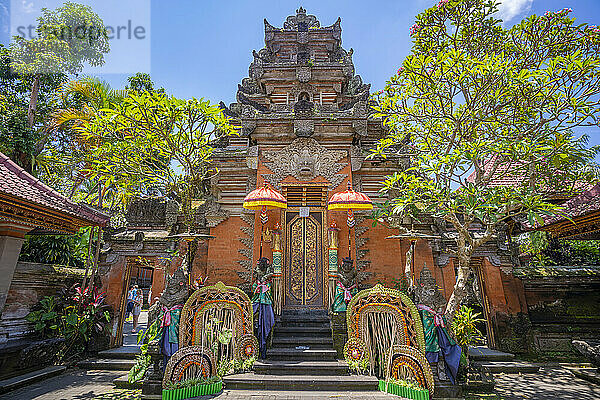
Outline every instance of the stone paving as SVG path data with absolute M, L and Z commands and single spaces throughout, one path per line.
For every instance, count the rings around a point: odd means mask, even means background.
M 0 396 L 0 400 L 88 400 L 111 399 L 103 396 L 109 395 L 113 388 L 112 380 L 123 374 L 123 371 L 88 371 L 75 369 L 69 371 L 64 374 L 18 389 Z M 112 397 L 115 399 L 127 399 L 126 395 L 119 397 Z
M 347 400 L 357 400 L 361 399 L 370 400 L 382 400 L 401 399 L 397 396 L 376 391 L 370 392 L 318 392 L 304 391 L 300 392 L 296 391 L 263 391 L 235 390 L 229 391 L 225 390 L 223 393 L 215 397 L 203 396 L 201 400 L 212 398 L 219 400 L 319 400 L 324 399 Z
M 496 394 L 471 394 L 466 396 L 466 400 L 600 400 L 600 386 L 588 382 L 574 377 L 568 370 L 560 367 L 542 367 L 538 374 L 496 374 Z M 121 371 L 85 371 L 75 369 L 61 375 L 0 396 L 0 400 L 140 400 L 140 391 L 113 389 L 112 380 L 123 373 Z M 204 396 L 196 399 L 201 400 L 215 399 L 220 400 L 313 400 L 324 399 L 347 400 L 372 400 L 399 399 L 399 397 L 378 392 L 321 392 L 226 390 L 218 396 Z
M 496 391 L 500 398 L 504 400 L 522 400 L 526 399 L 545 400 L 595 400 L 600 399 L 600 386 L 588 382 L 574 377 L 568 370 L 558 367 L 541 367 L 539 373 L 533 374 L 496 374 Z

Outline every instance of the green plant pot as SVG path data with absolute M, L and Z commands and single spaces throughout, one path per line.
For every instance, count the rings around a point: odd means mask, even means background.
M 379 380 L 378 387 L 380 391 L 385 392 L 407 398 L 415 400 L 429 400 L 429 391 L 425 389 L 417 389 L 411 388 L 393 383 L 387 383 L 383 380 Z
M 190 398 L 213 394 L 220 392 L 222 389 L 222 381 L 218 381 L 220 382 L 209 384 L 202 384 L 188 387 L 184 388 L 167 390 L 168 389 L 163 389 L 162 394 L 162 400 L 184 400 Z

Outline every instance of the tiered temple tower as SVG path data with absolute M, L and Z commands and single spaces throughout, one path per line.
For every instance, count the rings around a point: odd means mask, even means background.
M 332 26 L 322 27 L 316 17 L 299 8 L 295 15 L 288 17 L 281 28 L 274 27 L 265 20 L 265 48 L 253 53 L 254 59 L 249 68 L 249 76 L 238 86 L 237 101 L 227 107 L 222 104 L 225 114 L 239 125 L 240 136 L 232 139 L 214 155 L 214 163 L 221 173 L 213 180 L 214 198 L 206 220 L 216 238 L 209 245 L 207 272 L 219 274 L 213 278 L 249 284 L 250 271 L 259 255 L 260 223 L 255 215 L 242 209 L 243 198 L 251 190 L 267 181 L 288 199 L 288 210 L 271 213 L 267 227 L 271 233 L 278 223 L 282 232 L 282 272 L 285 283 L 285 306 L 326 307 L 329 254 L 327 230 L 333 220 L 341 228 L 339 250 L 341 256 L 348 256 L 347 230 L 344 213 L 331 213 L 326 210 L 327 199 L 336 191 L 345 190 L 348 181 L 375 200 L 380 200 L 377 183 L 397 165 L 398 159 L 378 160 L 365 160 L 366 152 L 383 133 L 381 121 L 370 116 L 373 112 L 369 105 L 370 86 L 357 75 L 352 60 L 353 49 L 346 50 L 342 47 L 340 18 Z M 358 216 L 358 225 L 351 252 L 364 279 L 369 271 L 369 236 L 361 225 L 364 218 Z M 396 256 L 394 264 L 401 258 L 399 243 L 385 243 Z M 267 257 L 271 259 L 271 247 L 266 243 Z M 382 237 L 398 230 L 387 230 Z M 264 235 L 267 242 L 271 241 L 271 235 Z M 386 264 L 385 256 L 378 264 Z

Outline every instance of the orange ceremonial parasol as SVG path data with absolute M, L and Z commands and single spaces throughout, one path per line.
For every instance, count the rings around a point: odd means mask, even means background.
M 345 191 L 336 193 L 332 195 L 328 203 L 328 210 L 347 210 L 348 237 L 349 243 L 348 241 L 349 258 L 351 258 L 351 231 L 355 224 L 353 209 L 368 210 L 373 209 L 372 201 L 366 194 L 352 190 L 352 185 L 350 181 L 348 181 L 348 189 Z
M 284 196 L 275 190 L 266 182 L 262 187 L 255 189 L 246 196 L 243 203 L 244 208 L 252 210 L 261 210 L 260 218 L 261 222 L 260 258 L 262 258 L 262 249 L 264 224 L 265 225 L 268 221 L 267 209 L 283 209 L 287 208 L 287 202 Z

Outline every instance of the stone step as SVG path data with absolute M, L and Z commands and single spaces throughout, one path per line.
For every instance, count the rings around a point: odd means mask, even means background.
M 267 350 L 267 358 L 270 360 L 299 361 L 304 360 L 312 360 L 316 361 L 325 360 L 336 360 L 337 352 L 333 349 L 304 349 L 304 350 L 292 348 L 272 348 Z
M 475 361 L 511 361 L 515 358 L 514 354 L 502 352 L 497 350 L 490 349 L 484 346 L 478 346 L 474 347 L 470 347 L 468 351 L 470 360 Z
M 282 323 L 291 322 L 308 322 L 329 323 L 330 319 L 328 315 L 288 315 L 282 314 L 279 319 Z
M 331 335 L 327 336 L 274 336 L 272 343 L 273 347 L 295 347 L 300 345 L 304 345 L 313 348 L 324 348 L 322 347 L 333 348 L 333 341 Z
M 329 316 L 329 311 L 326 309 L 314 309 L 309 308 L 305 309 L 285 309 L 282 311 L 282 315 L 289 316 L 325 316 Z
M 21 375 L 11 378 L 0 380 L 0 394 L 8 392 L 22 387 L 28 385 L 56 376 L 62 373 L 66 370 L 66 366 L 52 366 Z
M 142 380 L 133 383 L 129 382 L 128 378 L 128 374 L 125 374 L 113 380 L 113 384 L 116 388 L 123 389 L 141 389 L 142 387 Z
M 274 330 L 274 337 L 279 336 L 304 336 L 302 337 L 311 336 L 331 336 L 331 329 L 328 327 L 307 327 L 289 326 L 275 325 Z
M 275 326 L 288 327 L 309 328 L 313 328 L 330 329 L 331 323 L 327 322 L 301 321 L 283 321 L 277 322 Z
M 136 360 L 137 356 L 141 354 L 141 349 L 137 346 L 122 346 L 117 348 L 106 350 L 98 352 L 98 357 L 105 359 L 131 359 Z
M 277 361 L 267 360 L 262 362 L 256 361 L 253 367 L 254 372 L 258 374 L 273 375 L 348 375 L 348 366 L 345 362 L 335 361 Z
M 128 371 L 135 364 L 135 360 L 123 359 L 87 359 L 89 360 L 84 360 L 78 363 L 77 366 L 83 369 L 92 370 L 117 370 Z
M 226 385 L 227 389 L 240 390 L 246 389 L 261 390 L 287 390 L 300 391 L 323 390 L 350 391 L 378 391 L 378 378 L 369 376 L 353 376 L 349 375 L 345 376 L 311 375 L 266 375 L 249 373 L 225 376 L 223 380 Z
M 539 366 L 532 364 L 524 362 L 518 361 L 481 361 L 472 363 L 474 366 L 479 367 L 493 374 L 496 373 L 504 373 L 508 374 L 517 373 L 535 373 L 539 371 Z

